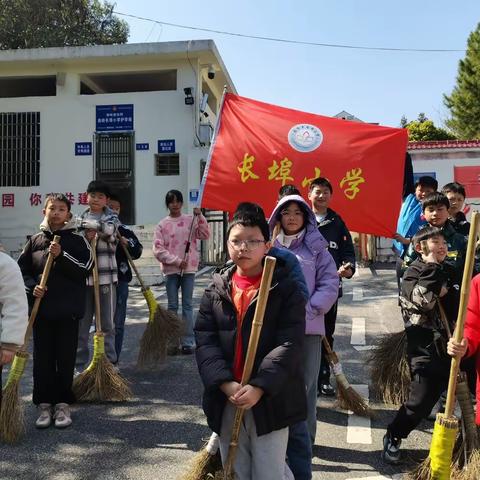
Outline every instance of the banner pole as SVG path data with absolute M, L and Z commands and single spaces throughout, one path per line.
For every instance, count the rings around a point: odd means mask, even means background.
M 210 147 L 204 172 L 202 178 L 200 186 L 199 197 L 197 202 L 197 206 L 200 206 L 202 201 L 203 196 L 204 188 L 210 165 L 212 156 L 221 123 L 221 116 L 223 111 L 224 101 L 226 96 L 227 90 L 227 85 L 224 85 L 221 102 L 217 119 Z

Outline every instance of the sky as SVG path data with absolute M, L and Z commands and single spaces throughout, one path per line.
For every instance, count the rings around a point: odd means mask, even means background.
M 257 36 L 272 37 L 308 42 L 376 47 L 459 50 L 455 52 L 410 52 L 378 51 L 289 44 L 177 28 L 124 17 L 130 26 L 130 43 L 200 39 L 213 39 L 239 94 L 256 100 L 323 115 L 332 116 L 344 110 L 367 122 L 375 122 L 388 126 L 399 126 L 403 114 L 410 122 L 422 111 L 440 127 L 448 117 L 448 111 L 443 103 L 443 95 L 451 92 L 455 84 L 459 60 L 464 57 L 468 37 L 480 21 L 480 0 L 414 0 L 395 1 L 383 0 L 302 0 L 211 0 L 207 1 L 189 0 L 117 0 L 115 11 L 167 22 Z

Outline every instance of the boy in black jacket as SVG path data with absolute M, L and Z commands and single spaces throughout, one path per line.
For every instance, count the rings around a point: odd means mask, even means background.
M 438 227 L 426 226 L 413 236 L 412 243 L 419 257 L 411 263 L 403 277 L 400 303 L 407 336 L 407 349 L 412 377 L 407 401 L 402 405 L 388 428 L 383 440 L 384 444 L 382 456 L 387 463 L 397 464 L 400 460 L 400 446 L 402 438 L 406 438 L 409 434 L 431 410 L 447 386 L 450 368 L 450 358 L 447 353 L 448 332 L 453 330 L 453 322 L 441 317 L 440 308 L 441 298 L 447 294 L 451 279 L 452 268 L 444 262 L 448 252 L 446 238 Z
M 281 260 L 277 261 L 251 378 L 247 386 L 240 385 L 256 302 L 256 297 L 263 269 L 263 259 L 270 247 L 268 226 L 262 211 L 258 206 L 256 213 L 249 209 L 236 214 L 228 230 L 228 251 L 235 265 L 226 268 L 221 274 L 215 274 L 212 282 L 203 296 L 195 327 L 196 357 L 199 370 L 204 386 L 203 407 L 210 428 L 220 435 L 221 460 L 225 462 L 232 429 L 235 407 L 247 409 L 241 428 L 234 470 L 238 480 L 277 480 L 292 478 L 291 471 L 285 464 L 288 435 L 288 427 L 306 419 L 306 396 L 302 368 L 302 344 L 305 328 L 305 299 L 298 286 L 289 276 Z
M 448 210 L 449 218 L 457 232 L 468 237 L 470 227 L 470 223 L 466 219 L 466 217 L 462 210 L 463 208 L 466 196 L 466 192 L 464 186 L 457 182 L 453 182 L 446 184 L 442 189 L 442 193 L 449 199 L 450 207 Z
M 114 317 L 115 333 L 115 349 L 117 356 L 117 363 L 118 363 L 123 343 L 124 331 L 127 303 L 129 291 L 129 283 L 132 279 L 132 272 L 126 255 L 122 245 L 124 245 L 134 261 L 140 257 L 144 248 L 133 231 L 129 229 L 124 225 L 120 223 L 118 230 L 121 236 L 121 245 L 118 245 L 116 251 L 117 275 L 118 278 L 116 292 L 116 305 Z M 107 204 L 113 212 L 120 216 L 121 205 L 120 198 L 112 193 Z
M 52 422 L 52 407 L 54 407 L 55 428 L 67 428 L 71 423 L 69 404 L 75 401 L 71 388 L 73 377 L 78 335 L 79 319 L 83 316 L 86 292 L 86 279 L 92 266 L 92 257 L 89 244 L 83 236 L 76 234 L 73 226 L 69 224 L 71 204 L 64 194 L 54 193 L 47 196 L 43 212 L 45 217 L 40 227 L 41 232 L 32 236 L 25 246 L 18 260 L 31 307 L 35 297 L 43 298 L 34 324 L 33 335 L 34 343 L 33 374 L 34 378 L 33 401 L 39 408 L 39 416 L 35 424 L 37 428 L 47 428 Z M 39 283 L 49 252 L 53 255 L 54 261 L 51 269 L 46 288 L 40 288 Z M 51 243 L 55 234 L 61 237 L 59 244 Z
M 332 184 L 325 178 L 319 176 L 310 183 L 308 196 L 317 220 L 318 229 L 329 244 L 328 249 L 336 264 L 339 277 L 339 293 L 338 298 L 342 298 L 342 278 L 352 278 L 355 272 L 355 253 L 351 235 L 346 225 L 341 217 L 329 207 L 333 192 Z M 332 396 L 336 393 L 330 383 L 330 366 L 325 351 L 322 345 L 321 366 L 318 381 L 318 393 L 327 396 Z M 333 336 L 335 329 L 337 315 L 338 299 L 324 317 L 326 338 L 332 348 L 334 340 Z

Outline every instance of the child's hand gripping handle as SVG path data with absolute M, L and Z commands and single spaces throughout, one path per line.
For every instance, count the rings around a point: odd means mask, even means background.
M 144 283 L 134 262 L 128 249 L 124 244 L 122 241 L 122 237 L 120 233 L 120 232 L 117 231 L 117 236 L 119 240 L 119 244 L 122 248 L 132 269 L 133 269 L 138 280 L 140 284 L 142 292 L 145 292 L 147 289 Z
M 479 220 L 477 211 L 473 211 L 471 219 L 471 223 L 466 254 L 465 266 L 464 267 L 457 320 L 454 335 L 455 340 L 459 343 L 463 340 L 464 325 L 470 289 L 470 285 L 475 257 L 475 249 L 478 232 L 478 226 Z M 452 357 L 445 411 L 445 415 L 449 417 L 453 415 L 455 404 L 456 381 L 460 365 L 460 358 Z
M 266 256 L 265 261 L 253 321 L 245 361 L 241 382 L 242 385 L 247 384 L 250 378 L 256 354 L 264 317 L 276 261 L 274 257 Z M 230 444 L 227 459 L 224 468 L 224 480 L 231 478 L 238 442 L 241 424 L 245 410 L 240 408 L 236 408 Z
M 42 298 L 38 297 L 35 299 L 33 307 L 29 317 L 27 328 L 24 338 L 24 342 L 21 350 L 25 352 L 27 347 L 31 336 L 35 319 L 37 315 Z M 54 259 L 53 254 L 49 253 L 41 278 L 39 285 L 43 290 L 45 288 Z M 60 236 L 55 235 L 51 243 L 60 243 Z

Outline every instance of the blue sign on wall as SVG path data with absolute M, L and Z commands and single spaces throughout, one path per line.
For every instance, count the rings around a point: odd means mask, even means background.
M 130 131 L 134 129 L 134 108 L 133 104 L 125 104 L 121 105 L 96 105 L 96 132 L 107 131 Z
M 434 178 L 435 180 L 436 178 L 436 172 L 414 172 L 413 175 L 413 180 L 415 184 L 418 181 L 420 177 L 425 176 L 429 176 Z
M 92 155 L 92 142 L 76 142 L 75 145 L 75 156 Z
M 139 151 L 148 151 L 149 149 L 149 143 L 136 143 L 136 150 Z
M 199 198 L 199 190 L 197 189 L 190 189 L 189 192 L 189 202 L 192 203 L 197 203 Z
M 165 140 L 158 140 L 158 153 L 175 153 L 175 140 L 173 139 L 169 139 Z

